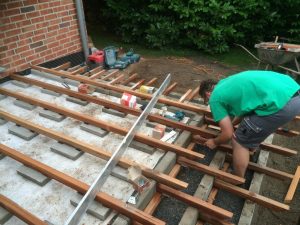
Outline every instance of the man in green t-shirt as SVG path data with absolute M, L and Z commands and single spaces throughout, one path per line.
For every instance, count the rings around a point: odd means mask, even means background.
M 249 150 L 254 150 L 272 133 L 279 127 L 292 120 L 295 116 L 300 114 L 300 99 L 299 92 L 300 86 L 290 77 L 286 75 L 270 71 L 246 71 L 228 77 L 218 82 L 210 79 L 201 82 L 199 93 L 204 100 L 209 103 L 214 120 L 219 123 L 222 132 L 215 138 L 206 140 L 205 145 L 213 150 L 219 145 L 231 141 L 233 149 L 233 165 L 234 173 L 243 178 L 249 162 Z M 234 131 L 233 126 L 240 122 L 238 128 Z M 197 140 L 197 134 L 194 138 Z

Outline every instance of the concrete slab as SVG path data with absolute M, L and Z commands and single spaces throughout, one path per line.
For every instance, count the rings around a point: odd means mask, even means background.
M 155 170 L 159 171 L 160 172 L 168 174 L 172 169 L 174 166 L 176 162 L 176 157 L 177 159 L 176 153 L 172 152 L 167 152 L 162 158 L 156 166 L 155 165 Z
M 0 117 L 0 125 L 5 125 L 3 124 L 7 123 L 7 120 L 4 119 Z
M 39 115 L 45 118 L 55 121 L 59 122 L 66 118 L 65 116 L 60 114 L 46 109 L 42 109 L 39 113 Z
M 58 76 L 55 76 L 55 75 L 44 72 L 39 71 L 34 69 L 31 69 L 31 73 L 35 75 L 42 76 L 40 77 L 48 78 L 52 80 L 58 81 L 59 82 L 63 82 L 64 80 L 64 79 Z
M 125 113 L 117 111 L 117 110 L 112 109 L 104 107 L 103 106 L 102 112 L 110 114 L 116 116 L 124 118 L 126 115 Z
M 42 93 L 51 95 L 57 97 L 61 96 L 61 94 L 51 90 L 45 89 L 41 89 L 41 91 Z
M 74 80 L 66 78 L 65 77 L 64 81 L 66 84 L 71 85 L 77 87 L 79 87 L 77 86 L 81 83 L 78 81 Z
M 39 186 L 43 186 L 51 180 L 51 179 L 39 172 L 29 167 L 22 165 L 17 171 L 17 173 L 24 177 L 24 178 L 29 180 L 39 185 Z
M 72 97 L 68 96 L 67 95 L 66 100 L 74 103 L 77 104 L 84 106 L 85 106 L 90 102 L 87 102 L 87 101 Z
M 176 99 L 180 99 L 182 97 L 182 93 L 174 92 L 170 92 L 168 95 L 168 97 L 175 98 Z
M 6 98 L 8 96 L 0 94 L 0 101 Z
M 63 156 L 72 160 L 75 160 L 79 158 L 83 153 L 83 152 L 73 147 L 66 144 L 61 143 L 57 142 L 50 148 L 51 150 L 52 151 Z
M 89 208 L 87 209 L 87 213 L 103 221 L 104 220 L 107 218 L 111 211 L 112 210 L 104 206 L 100 203 L 96 201 L 93 201 Z M 77 206 L 81 200 L 83 196 L 81 194 L 77 193 L 75 197 L 70 200 L 70 202 L 74 207 L 78 207 Z
M 16 100 L 12 103 L 14 103 L 14 105 L 18 106 L 27 110 L 32 110 L 36 108 L 36 106 L 28 103 L 27 102 L 19 101 L 21 100 Z
M 92 134 L 96 135 L 100 137 L 102 137 L 106 136 L 109 132 L 101 128 L 85 123 L 83 123 L 80 125 L 80 129 L 81 129 Z
M 55 224 L 47 220 L 45 220 L 46 224 L 49 225 L 55 225 Z
M 110 95 L 115 97 L 120 98 L 122 97 L 123 93 L 117 92 L 110 90 L 109 93 Z
M 102 93 L 100 94 L 110 95 L 110 90 L 97 87 L 95 90 L 97 92 Z
M 134 148 L 141 151 L 149 154 L 152 154 L 157 150 L 151 146 L 145 144 L 137 141 L 132 141 L 130 145 L 128 146 Z
M 128 181 L 128 170 L 126 169 L 124 169 L 120 167 L 116 166 L 117 167 L 114 167 L 113 171 L 112 169 L 111 175 L 125 181 Z
M 16 125 L 14 125 L 8 128 L 9 133 L 14 134 L 14 135 L 19 137 L 23 139 L 28 141 L 32 139 L 39 134 L 37 133 L 36 133 L 30 130 L 23 127 Z
M 144 210 L 156 192 L 156 182 L 152 180 L 148 188 L 143 192 L 139 195 L 138 201 L 135 207 L 141 210 Z
M 15 80 L 11 80 L 13 81 L 11 83 L 15 85 L 23 88 L 27 88 L 31 86 L 30 84 Z
M 0 224 L 5 224 L 13 215 L 5 209 L 1 207 L 0 208 Z

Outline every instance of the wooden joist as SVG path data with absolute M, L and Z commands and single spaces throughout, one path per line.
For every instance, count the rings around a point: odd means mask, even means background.
M 93 68 L 95 69 L 90 70 L 82 75 L 84 76 L 88 76 L 88 77 L 93 75 L 94 74 L 95 74 L 101 71 L 102 69 L 103 68 L 99 66 L 97 67 Z
M 97 87 L 99 87 L 111 90 L 122 93 L 125 92 L 134 95 L 143 99 L 151 99 L 152 95 L 143 93 L 137 91 L 131 90 L 126 89 L 118 86 L 110 85 L 106 83 L 100 82 L 95 81 L 82 76 L 77 76 L 71 75 L 68 73 L 64 71 L 58 71 L 38 66 L 32 65 L 32 69 L 34 69 L 43 72 L 49 73 L 54 75 L 71 79 L 81 82 L 93 85 Z M 210 112 L 207 107 L 196 106 L 191 104 L 183 103 L 179 103 L 178 101 L 172 100 L 166 98 L 160 97 L 158 100 L 158 102 L 169 105 L 199 113 L 203 112 L 204 113 L 210 114 Z
M 144 85 L 149 86 L 150 86 L 154 84 L 157 80 L 158 78 L 155 77 L 153 78 Z
M 67 62 L 63 64 L 52 69 L 59 70 L 63 70 L 67 69 L 71 66 L 71 62 Z
M 292 181 L 289 188 L 285 198 L 284 201 L 284 202 L 288 204 L 291 203 L 292 200 L 298 185 L 300 178 L 300 166 L 298 166 L 295 174 L 293 177 Z
M 57 105 L 53 104 L 40 100 L 18 93 L 13 92 L 3 88 L 0 88 L 0 93 L 16 98 L 20 100 L 55 112 L 66 116 L 71 117 L 77 120 L 88 123 L 106 130 L 112 132 L 125 136 L 128 133 L 129 129 L 121 127 L 111 123 L 97 119 L 91 116 L 61 107 L 57 107 Z M 134 139 L 145 144 L 167 151 L 171 151 L 183 156 L 194 159 L 198 158 L 199 159 L 204 158 L 204 155 L 196 152 L 187 151 L 187 149 L 181 147 L 176 145 L 167 143 L 160 140 L 155 139 L 139 132 L 134 136 Z
M 167 87 L 167 88 L 163 93 L 164 95 L 168 95 L 177 85 L 177 82 L 173 82 L 172 84 Z
M 29 121 L 26 121 L 20 118 L 5 112 L 0 111 L 0 117 L 4 118 L 9 121 L 13 122 L 17 124 L 35 132 L 69 145 L 95 156 L 107 160 L 111 158 L 112 154 L 98 147 L 96 147 L 85 142 L 80 141 L 65 135 L 63 133 L 57 132 L 47 128 L 40 126 Z M 186 188 L 188 184 L 175 178 L 173 178 L 167 175 L 150 169 L 142 165 L 138 165 L 141 167 L 143 175 L 144 175 L 157 181 L 173 187 L 178 189 L 182 189 Z M 121 157 L 118 163 L 118 165 L 126 169 L 136 164 L 136 163 L 128 159 Z
M 131 90 L 135 90 L 139 88 L 145 81 L 145 79 L 142 79 L 140 80 L 132 86 L 130 88 Z
M 195 88 L 193 92 L 188 96 L 186 100 L 189 101 L 191 101 L 199 92 L 200 86 L 196 87 L 198 88 Z
M 245 198 L 265 207 L 271 209 L 275 211 L 280 211 L 289 210 L 290 207 L 287 205 L 271 199 L 245 189 L 230 184 L 220 180 L 215 180 L 214 185 L 217 188 L 224 189 L 224 190 L 232 193 L 243 198 Z
M 187 166 L 189 167 L 205 173 L 230 183 L 237 185 L 237 184 L 241 184 L 245 182 L 245 179 L 240 177 L 223 171 L 215 168 L 213 168 L 204 164 L 200 163 L 187 159 L 183 157 L 179 157 L 178 160 L 178 162 L 182 165 Z
M 37 217 L 28 211 L 23 208 L 19 205 L 13 201 L 1 194 L 0 195 L 0 206 L 1 206 L 14 215 L 27 224 L 32 225 L 47 225 L 47 223 L 41 220 Z
M 111 78 L 116 76 L 119 72 L 120 71 L 116 69 L 116 70 L 111 71 L 108 75 L 106 75 L 100 79 L 104 80 L 107 80 Z
M 134 80 L 139 76 L 137 75 L 139 74 L 135 73 L 131 75 L 130 76 L 130 77 L 122 82 L 121 83 L 122 85 L 126 85 Z
M 109 83 L 113 85 L 114 84 L 120 83 L 124 78 L 125 76 L 126 75 L 122 74 L 116 77 L 116 78 L 109 82 Z
M 101 71 L 97 72 L 89 77 L 89 79 L 95 79 L 101 77 L 103 75 L 105 75 L 103 74 L 107 71 L 103 69 L 104 70 L 99 70 Z
M 54 179 L 63 184 L 83 194 L 87 192 L 90 186 L 83 182 L 61 172 L 55 169 L 35 160 L 15 150 L 4 145 L 0 144 L 0 152 L 16 160 L 33 169 L 38 171 L 48 177 Z M 111 196 L 103 192 L 98 192 L 95 199 L 105 206 L 109 208 L 113 209 L 126 216 L 134 220 L 146 225 L 161 225 L 165 224 L 164 222 L 136 208 L 131 206 L 126 203 Z
M 208 203 L 200 199 L 182 192 L 173 189 L 164 185 L 158 185 L 158 191 L 173 197 L 184 202 L 193 207 L 197 208 L 199 211 L 209 215 L 212 217 L 214 217 L 222 219 L 231 219 L 233 215 L 233 213 Z
M 71 72 L 72 75 L 79 74 L 80 74 L 86 71 L 87 67 L 88 66 L 84 66 L 80 67 L 77 69 Z
M 181 98 L 180 97 L 179 102 L 183 102 L 188 98 L 192 91 L 192 89 L 188 89 L 185 94 L 183 94 Z

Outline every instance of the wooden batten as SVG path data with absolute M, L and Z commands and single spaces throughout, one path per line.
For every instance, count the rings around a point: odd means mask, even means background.
M 292 181 L 289 188 L 284 200 L 284 202 L 288 204 L 291 203 L 292 200 L 298 185 L 300 178 L 300 166 L 298 166 L 295 174 L 293 177 Z
M 167 88 L 163 93 L 164 95 L 168 95 L 177 85 L 177 82 L 173 82 L 172 84 L 167 87 Z
M 64 70 L 68 69 L 71 65 L 71 62 L 67 62 L 63 64 L 52 69 L 59 70 Z

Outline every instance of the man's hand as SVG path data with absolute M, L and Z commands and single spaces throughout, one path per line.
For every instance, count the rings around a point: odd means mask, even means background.
M 215 149 L 217 146 L 214 140 L 215 139 L 209 139 L 203 144 L 206 146 L 211 149 Z

